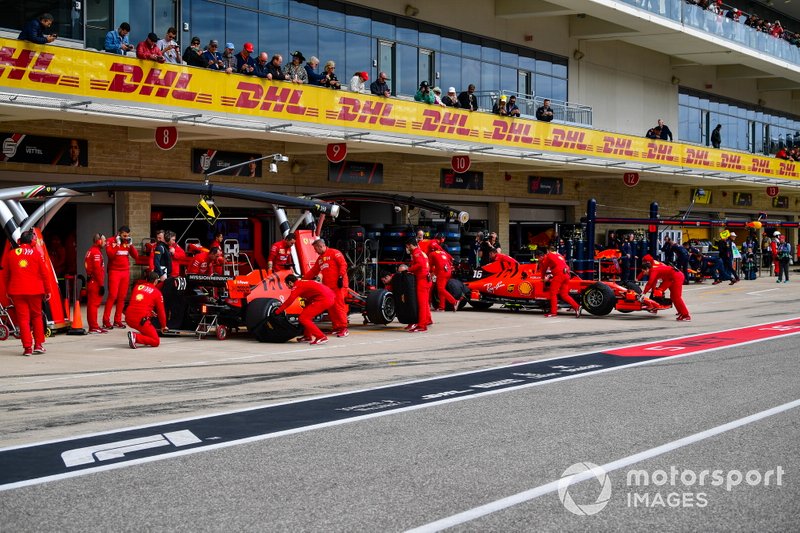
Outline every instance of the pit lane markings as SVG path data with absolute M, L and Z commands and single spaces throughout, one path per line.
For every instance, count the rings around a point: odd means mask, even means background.
M 800 333 L 800 316 L 793 319 L 612 349 L 553 358 L 359 390 L 184 419 L 0 449 L 0 491 L 114 469 L 333 426 L 489 395 L 496 394 L 678 358 Z
M 770 288 L 772 289 L 767 289 L 759 291 L 755 291 L 746 293 L 748 295 L 758 295 L 764 293 L 771 292 L 779 290 L 778 288 Z
M 552 481 L 534 488 L 468 510 L 406 531 L 406 533 L 433 533 L 457 526 L 558 491 L 561 487 L 567 487 L 591 479 L 595 479 L 595 472 L 590 469 L 567 478 Z M 699 442 L 710 438 L 785 412 L 800 407 L 800 399 L 798 399 L 685 437 L 616 460 L 600 466 L 603 472 L 609 473 Z

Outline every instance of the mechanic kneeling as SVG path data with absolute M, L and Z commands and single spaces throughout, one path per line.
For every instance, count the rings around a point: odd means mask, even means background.
M 298 318 L 304 332 L 304 337 L 297 339 L 302 342 L 309 342 L 313 345 L 325 344 L 329 341 L 327 337 L 312 321 L 320 314 L 333 308 L 335 297 L 333 290 L 319 282 L 311 280 L 300 280 L 293 274 L 289 274 L 284 281 L 292 292 L 282 305 L 275 310 L 274 314 L 278 315 L 284 312 L 299 296 L 305 300 L 305 306 Z
M 167 332 L 165 307 L 162 294 L 154 284 L 159 279 L 159 274 L 151 270 L 146 276 L 146 281 L 136 284 L 132 293 L 130 302 L 125 312 L 125 318 L 128 326 L 137 330 L 139 332 L 128 331 L 128 339 L 130 348 L 137 349 L 137 343 L 155 347 L 160 346 L 160 339 L 158 333 L 151 320 L 155 315 L 158 319 L 162 332 Z

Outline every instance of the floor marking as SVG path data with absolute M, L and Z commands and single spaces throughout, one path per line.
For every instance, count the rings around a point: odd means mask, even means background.
M 611 472 L 664 454 L 730 431 L 795 408 L 800 407 L 800 399 L 792 401 L 716 427 L 679 439 L 667 443 L 605 464 L 600 467 L 606 472 Z M 433 533 L 465 523 L 557 491 L 561 480 L 559 479 L 496 501 L 409 530 L 405 533 Z M 569 479 L 568 486 L 593 478 L 595 473 L 590 470 L 573 476 Z
M 398 413 L 613 371 L 775 338 L 800 334 L 800 317 L 792 319 L 704 334 L 689 335 L 675 339 L 613 348 L 600 352 L 590 352 L 460 373 L 365 389 L 176 420 L 0 449 L 0 491 L 189 454 L 273 438 Z M 76 450 L 93 450 L 96 461 L 73 466 L 65 465 L 63 459 Z M 176 443 L 169 435 L 186 435 Z
M 92 377 L 113 374 L 113 372 L 98 372 L 94 373 L 76 374 L 66 376 L 61 376 L 52 378 L 33 380 L 23 380 L 23 383 L 29 384 L 34 383 L 41 383 L 64 380 L 78 379 L 82 379 L 88 377 Z
M 777 288 L 771 288 L 773 289 L 769 289 L 758 291 L 751 292 L 745 293 L 748 295 L 757 295 L 763 293 L 775 291 L 780 290 Z

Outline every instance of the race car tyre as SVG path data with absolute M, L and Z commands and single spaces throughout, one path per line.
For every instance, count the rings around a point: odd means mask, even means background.
M 446 289 L 457 301 L 458 299 L 459 310 L 463 308 L 466 304 L 466 297 L 468 296 L 469 292 L 465 284 L 459 280 L 451 278 L 446 285 Z M 431 303 L 434 308 L 438 308 L 439 304 L 439 297 L 434 285 L 431 292 Z M 447 303 L 445 307 L 446 310 L 451 311 L 453 308 L 452 304 Z
M 219 340 L 224 340 L 227 338 L 228 334 L 228 327 L 224 326 L 221 325 L 217 327 L 216 332 L 216 338 Z
M 485 310 L 491 308 L 493 304 L 494 303 L 477 300 L 470 300 L 469 302 L 470 306 L 477 310 Z
M 394 295 L 385 289 L 372 290 L 367 296 L 366 305 L 366 312 L 368 320 L 374 324 L 384 325 L 390 323 L 395 317 L 395 304 Z
M 597 282 L 587 288 L 581 296 L 582 305 L 584 309 L 591 314 L 599 316 L 608 315 L 616 307 L 616 299 L 613 289 L 604 283 Z
M 0 324 L 0 341 L 5 341 L 9 336 L 9 330 L 7 326 Z
M 418 318 L 418 312 L 416 292 L 416 282 L 413 274 L 406 272 L 402 272 L 395 275 L 392 280 L 392 285 L 396 312 L 395 316 L 400 323 L 407 324 L 412 324 L 417 322 Z
M 283 343 L 302 335 L 302 328 L 288 319 L 285 314 L 274 318 L 273 313 L 281 304 L 279 300 L 271 298 L 255 299 L 248 304 L 246 319 L 247 326 L 259 342 Z

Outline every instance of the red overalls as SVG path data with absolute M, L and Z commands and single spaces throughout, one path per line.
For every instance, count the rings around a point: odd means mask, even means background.
M 349 288 L 346 260 L 341 252 L 332 248 L 328 247 L 324 253 L 319 256 L 315 265 L 302 277 L 307 280 L 312 280 L 321 273 L 322 279 L 322 284 L 331 289 L 335 297 L 334 303 L 328 311 L 332 324 L 334 333 L 348 328 L 347 307 L 344 300 Z M 338 286 L 340 277 L 342 287 Z
M 114 319 L 114 324 L 121 324 L 122 320 L 125 299 L 127 295 L 130 279 L 130 270 L 129 257 L 133 257 L 134 261 L 138 258 L 138 252 L 134 246 L 128 243 L 118 243 L 116 239 L 106 241 L 106 254 L 108 258 L 108 295 L 103 315 L 103 327 L 112 326 L 110 317 L 112 308 L 116 303 L 116 309 Z
M 549 269 L 552 276 L 550 283 L 550 300 L 551 306 L 549 315 L 557 315 L 558 311 L 558 299 L 559 297 L 571 306 L 573 310 L 578 310 L 579 306 L 575 300 L 569 295 L 569 288 L 570 270 L 564 257 L 556 252 L 548 252 L 539 264 L 539 272 L 544 273 Z
M 648 275 L 648 281 L 643 290 L 643 294 L 649 293 L 655 286 L 658 280 L 662 280 L 661 288 L 664 290 L 668 289 L 670 292 L 670 297 L 675 308 L 679 315 L 689 317 L 689 312 L 682 298 L 682 290 L 684 278 L 684 274 L 671 266 L 660 263 L 652 266 Z
M 291 252 L 291 247 L 284 239 L 273 244 L 270 250 L 268 261 L 272 263 L 272 270 L 276 272 L 286 270 L 292 270 L 293 260 Z
M 98 312 L 102 299 L 100 292 L 105 283 L 105 267 L 102 252 L 100 244 L 95 244 L 86 253 L 84 265 L 87 275 L 87 319 L 90 329 L 99 329 L 98 318 Z
M 155 314 L 158 318 L 160 324 L 163 328 L 167 322 L 166 315 L 162 293 L 152 284 L 144 282 L 134 287 L 129 304 L 125 312 L 125 316 L 128 326 L 137 330 L 136 342 L 157 348 L 160 344 L 160 339 L 157 331 L 150 319 Z
M 195 255 L 191 264 L 187 268 L 187 274 L 193 274 L 210 275 L 214 274 L 214 266 L 209 258 L 210 252 L 206 251 Z
M 304 330 L 304 336 L 308 338 L 326 338 L 325 334 L 319 329 L 312 320 L 327 310 L 330 315 L 330 311 L 335 304 L 335 295 L 333 290 L 326 286 L 318 282 L 309 280 L 298 280 L 289 296 L 286 300 L 279 308 L 275 310 L 275 315 L 284 311 L 299 297 L 304 299 L 305 305 L 299 317 L 299 321 Z
M 433 323 L 431 318 L 430 309 L 430 297 L 431 283 L 427 255 L 417 246 L 412 253 L 412 259 L 408 271 L 415 276 L 418 310 L 418 318 L 417 327 L 424 328 Z
M 44 323 L 42 317 L 42 299 L 46 293 L 46 281 L 48 273 L 46 265 L 42 255 L 38 250 L 29 244 L 23 244 L 15 249 L 11 249 L 3 256 L 2 267 L 2 273 L 9 297 L 13 300 L 22 344 L 25 351 L 31 350 L 35 341 L 35 346 L 41 346 L 45 341 Z M 33 325 L 33 336 L 31 331 Z
M 438 309 L 443 311 L 448 303 L 455 307 L 459 302 L 446 290 L 447 284 L 451 277 L 452 265 L 449 259 L 449 255 L 441 249 L 431 252 L 429 256 L 430 270 L 436 277 L 436 289 L 438 297 Z

